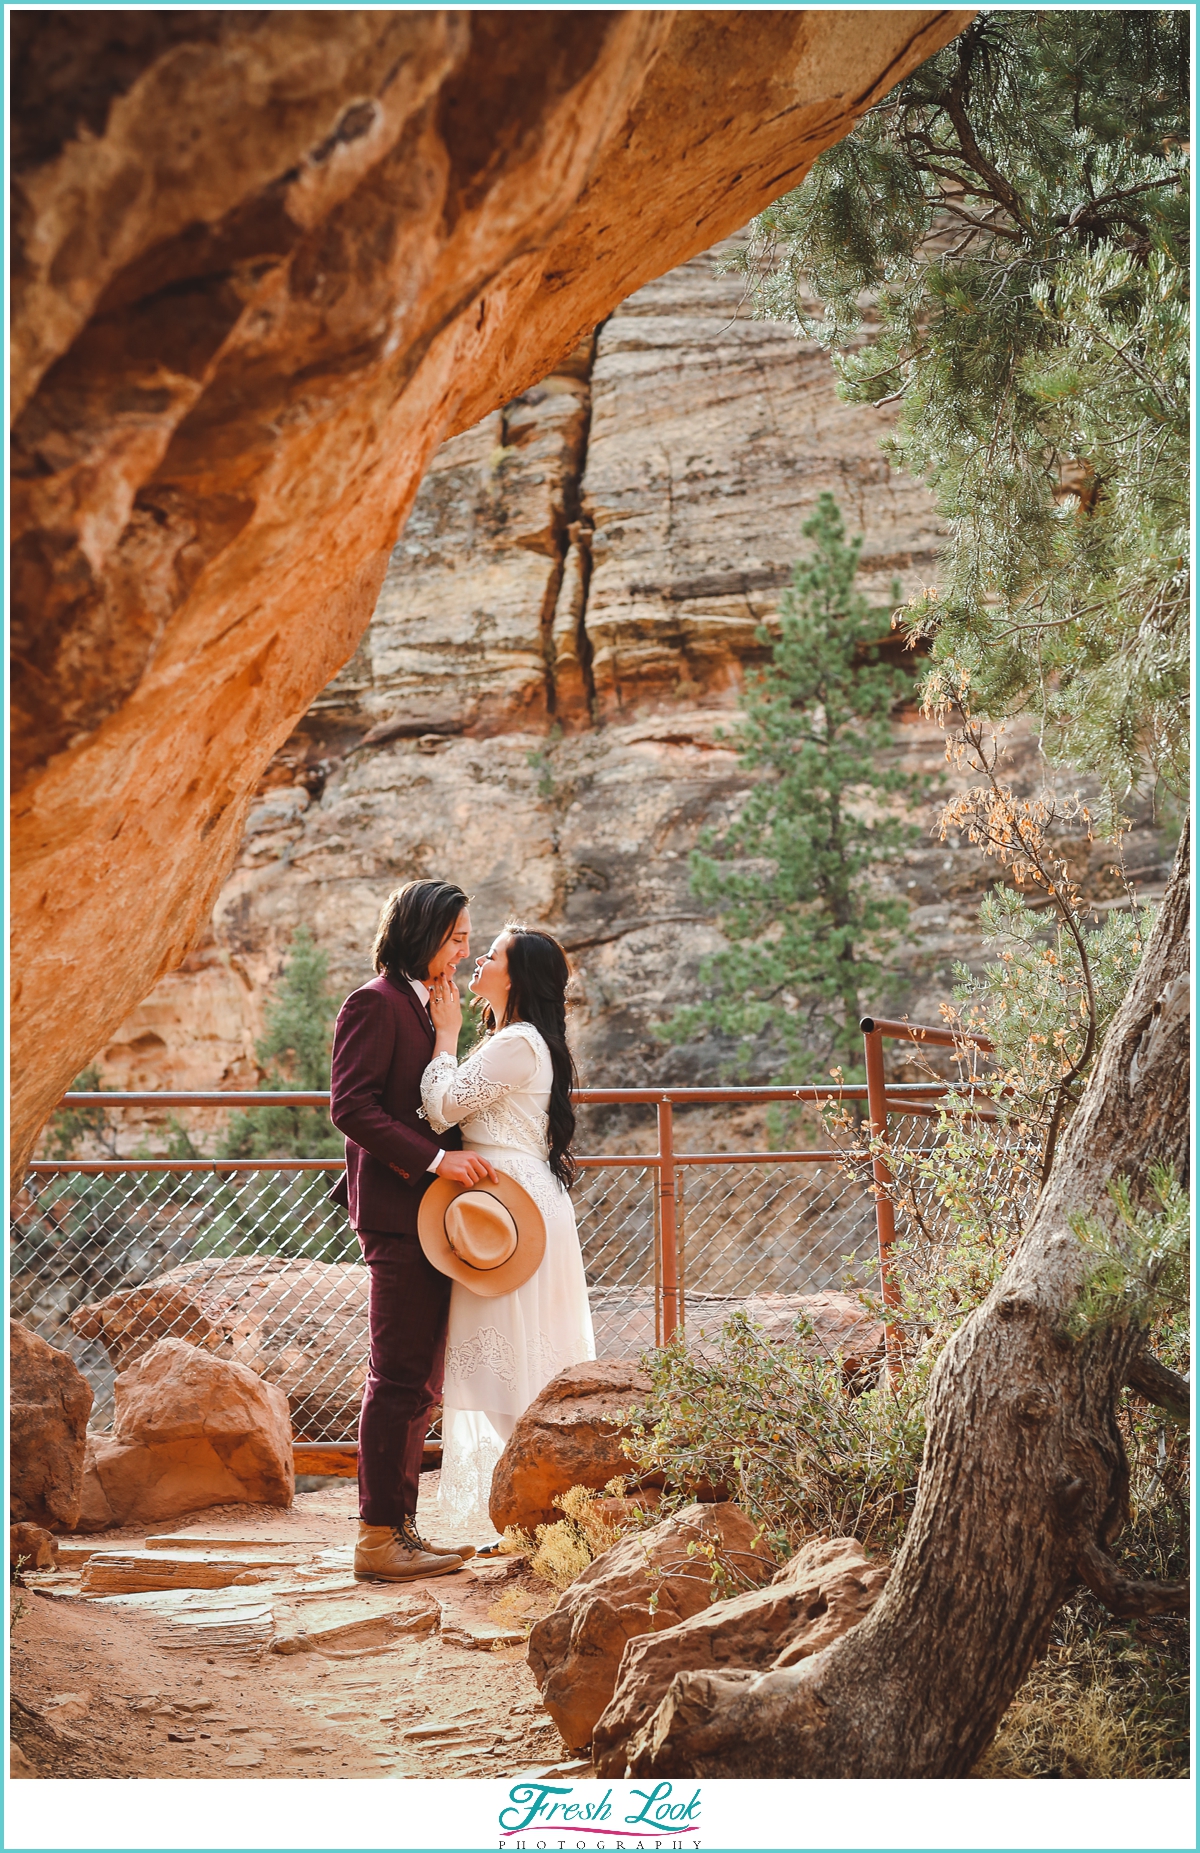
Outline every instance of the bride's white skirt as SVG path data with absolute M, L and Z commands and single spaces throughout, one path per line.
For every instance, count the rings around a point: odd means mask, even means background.
M 455 1282 L 451 1291 L 443 1405 L 443 1456 L 438 1495 L 439 1520 L 444 1529 L 468 1533 L 475 1544 L 496 1541 L 487 1506 L 493 1471 L 518 1418 L 550 1379 L 569 1366 L 595 1357 L 595 1344 L 573 1205 L 544 1162 L 528 1154 L 470 1143 L 479 1152 L 525 1187 L 541 1209 L 546 1223 L 546 1252 L 536 1275 L 511 1294 L 486 1299 Z

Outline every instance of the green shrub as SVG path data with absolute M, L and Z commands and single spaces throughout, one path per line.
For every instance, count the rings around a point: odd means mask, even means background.
M 807 1320 L 797 1320 L 793 1336 L 779 1343 L 740 1312 L 725 1321 L 718 1341 L 692 1348 L 682 1335 L 643 1360 L 653 1385 L 642 1409 L 631 1411 L 629 1454 L 641 1471 L 663 1471 L 672 1487 L 684 1488 L 707 1482 L 727 1487 L 730 1496 L 761 1529 L 763 1544 L 782 1562 L 813 1532 L 858 1537 L 868 1548 L 889 1549 L 901 1536 L 913 1503 L 924 1438 L 922 1407 L 927 1370 L 918 1359 L 896 1386 L 878 1385 L 855 1394 L 838 1359 L 822 1354 Z

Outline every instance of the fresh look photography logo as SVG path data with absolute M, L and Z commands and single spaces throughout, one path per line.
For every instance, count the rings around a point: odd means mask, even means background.
M 499 1815 L 501 1849 L 560 1849 L 604 1845 L 619 1853 L 637 1853 L 637 1849 L 694 1849 L 700 1847 L 700 1787 L 678 1786 L 665 1779 L 643 1790 L 630 1785 L 609 1786 L 601 1792 L 598 1784 L 579 1785 L 527 1780 L 514 1784 Z

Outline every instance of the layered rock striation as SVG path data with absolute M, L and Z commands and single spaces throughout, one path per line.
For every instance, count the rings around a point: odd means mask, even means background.
M 19 1164 L 61 1088 L 196 940 L 237 847 L 260 771 L 362 635 L 424 468 L 444 436 L 468 429 L 544 377 L 630 292 L 732 230 L 790 185 L 890 87 L 960 29 L 970 14 L 943 10 L 706 12 L 203 11 L 170 15 L 152 10 L 84 14 L 29 11 L 13 22 L 13 710 L 14 1158 Z
M 253 1086 L 263 1007 L 302 922 L 330 955 L 333 986 L 343 992 L 369 976 L 369 944 L 382 895 L 408 876 L 446 874 L 472 893 L 477 944 L 514 914 L 551 926 L 569 947 L 575 969 L 573 1038 L 585 1082 L 600 1085 L 710 1084 L 732 1073 L 733 1049 L 714 1038 L 671 1048 L 653 1030 L 691 996 L 700 962 L 721 943 L 711 911 L 690 892 L 689 857 L 705 829 L 726 824 L 745 797 L 748 779 L 728 738 L 743 673 L 763 658 L 757 627 L 773 621 L 817 495 L 832 490 L 864 543 L 864 589 L 886 609 L 895 577 L 905 595 L 935 578 L 938 525 L 928 493 L 890 470 L 878 447 L 890 414 L 841 402 L 828 357 L 781 325 L 751 320 L 725 243 L 634 294 L 550 376 L 438 450 L 392 557 L 372 622 L 350 663 L 319 696 L 265 773 L 206 938 L 103 1045 L 100 1066 L 109 1084 L 142 1087 Z M 882 879 L 910 904 L 910 925 L 877 1008 L 936 1022 L 958 959 L 978 958 L 977 901 L 997 871 L 966 843 L 931 836 L 936 799 L 911 812 L 919 840 Z M 913 774 L 962 779 L 945 765 L 943 734 L 909 707 L 896 713 L 893 760 Z M 1161 879 L 1160 845 L 1148 814 L 1127 840 L 1126 866 L 1139 887 Z M 1078 870 L 1095 899 L 1120 899 L 1110 847 L 1078 843 Z M 1033 738 L 1014 728 L 1007 768 L 1023 789 L 1046 777 Z M 751 1057 L 749 1078 L 770 1078 L 762 1052 Z
M 784 326 L 750 319 L 726 243 L 634 294 L 555 373 L 438 450 L 392 558 L 370 628 L 351 661 L 321 694 L 266 773 L 206 942 L 160 985 L 102 1049 L 103 1073 L 119 1085 L 208 1087 L 251 1082 L 263 1006 L 298 924 L 306 921 L 328 953 L 339 990 L 364 981 L 377 908 L 390 885 L 414 875 L 447 874 L 472 892 L 478 939 L 490 936 L 512 912 L 552 926 L 569 946 L 576 969 L 574 1037 L 585 1081 L 629 1085 L 717 1080 L 733 1052 L 713 1042 L 668 1048 L 652 1027 L 689 998 L 701 959 L 721 943 L 710 912 L 689 890 L 689 856 L 704 829 L 728 822 L 749 788 L 728 732 L 744 672 L 765 654 L 756 633 L 774 617 L 818 494 L 831 490 L 864 540 L 864 588 L 886 608 L 895 577 L 907 595 L 934 575 L 938 521 L 925 489 L 892 473 L 878 448 L 890 414 L 839 402 L 829 358 Z M 897 983 L 917 1015 L 945 997 L 951 954 L 967 950 L 981 876 L 975 852 L 923 842 L 893 878 L 911 902 L 930 911 Z M 909 714 L 898 719 L 895 756 L 917 774 L 942 766 L 942 734 Z

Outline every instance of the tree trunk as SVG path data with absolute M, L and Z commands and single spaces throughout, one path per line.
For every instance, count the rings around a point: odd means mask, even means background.
M 1063 1327 L 1085 1277 L 1086 1257 L 1068 1222 L 1079 1211 L 1114 1220 L 1105 1186 L 1125 1174 L 1138 1201 L 1152 1158 L 1186 1169 L 1189 1101 L 1188 916 L 1190 858 L 1186 833 L 1144 960 L 1114 1023 L 1016 1255 L 990 1295 L 945 1347 L 930 1384 L 928 1432 L 916 1506 L 886 1591 L 868 1618 L 829 1650 L 793 1668 L 759 1675 L 720 1672 L 679 1675 L 636 1747 L 632 1774 L 783 1778 L 952 1778 L 966 1775 L 987 1747 L 1018 1687 L 1046 1646 L 1053 1618 L 1069 1590 L 1083 1582 L 1119 1615 L 1185 1610 L 1187 1586 L 1139 1584 L 1122 1576 L 1105 1554 L 1125 1518 L 1128 1466 L 1115 1415 L 1119 1393 L 1136 1367 L 1143 1334 L 1130 1323 L 1113 1324 L 1073 1341 Z

